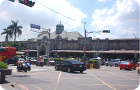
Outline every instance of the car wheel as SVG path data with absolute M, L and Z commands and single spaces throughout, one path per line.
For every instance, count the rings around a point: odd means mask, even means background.
M 27 69 L 24 69 L 24 72 L 27 72 Z
M 83 73 L 83 71 L 80 71 L 80 73 Z
M 136 70 L 136 68 L 133 69 Z
M 68 70 L 67 70 L 69 74 L 71 71 L 71 69 L 69 67 Z
M 55 65 L 55 70 L 59 71 L 58 67 L 56 66 Z

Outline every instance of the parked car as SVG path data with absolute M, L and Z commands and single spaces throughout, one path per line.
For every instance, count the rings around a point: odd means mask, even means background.
M 14 56 L 14 57 L 6 60 L 7 65 L 8 64 L 12 64 L 17 65 L 17 62 L 19 58 L 18 56 Z
M 48 65 L 53 65 L 54 66 L 56 64 L 54 60 L 52 59 L 54 58 L 49 58 Z
M 105 65 L 108 66 L 108 62 L 110 61 L 105 61 Z
M 31 63 L 32 64 L 36 64 L 37 61 L 35 57 L 33 57 L 30 59 Z
M 87 67 L 87 66 L 80 61 L 78 60 L 66 60 L 62 61 L 62 62 L 55 65 L 55 68 L 58 72 L 60 70 L 70 72 L 76 71 L 80 71 L 82 74 L 84 70 L 85 71 Z
M 108 63 L 109 66 L 113 66 L 118 67 L 120 62 L 120 59 L 111 59 Z
M 133 69 L 136 70 L 136 63 L 129 61 L 121 61 L 120 64 L 119 68 L 120 66 L 120 70 L 125 69 L 129 69 L 129 70 Z

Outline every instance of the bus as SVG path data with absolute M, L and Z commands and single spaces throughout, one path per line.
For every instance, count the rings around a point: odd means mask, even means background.
M 5 62 L 6 59 L 9 59 L 15 56 L 16 56 L 16 48 L 14 47 L 0 47 L 0 63 L 1 61 Z

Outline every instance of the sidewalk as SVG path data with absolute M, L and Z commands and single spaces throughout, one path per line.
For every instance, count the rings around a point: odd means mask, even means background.
M 14 86 L 13 88 L 12 85 L 14 84 L 8 83 L 3 83 L 5 84 L 0 84 L 0 90 L 20 90 L 18 89 Z

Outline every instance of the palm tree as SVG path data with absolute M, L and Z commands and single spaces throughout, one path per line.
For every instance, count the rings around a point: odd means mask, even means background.
M 14 22 L 16 21 L 11 21 L 12 23 L 9 27 L 11 31 L 12 29 L 14 36 L 15 36 L 14 41 L 16 41 L 17 34 L 18 34 L 18 38 L 22 33 L 22 29 L 21 31 L 22 27 L 23 26 L 18 26 L 18 21 Z
M 9 27 L 2 29 L 4 30 L 1 34 L 1 35 L 6 34 L 5 39 L 6 42 L 8 42 L 8 39 L 9 37 L 12 38 L 13 33 L 9 28 Z

